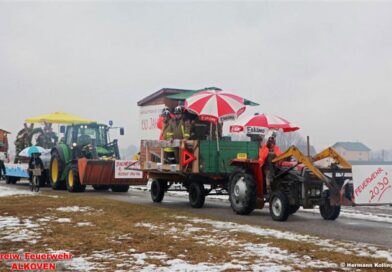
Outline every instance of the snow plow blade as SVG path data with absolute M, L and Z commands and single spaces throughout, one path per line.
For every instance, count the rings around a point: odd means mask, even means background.
M 143 174 L 142 178 L 115 178 L 115 160 L 91 160 L 83 158 L 78 160 L 78 168 L 80 180 L 81 184 L 86 185 L 143 185 L 147 184 L 147 180 L 145 175 Z

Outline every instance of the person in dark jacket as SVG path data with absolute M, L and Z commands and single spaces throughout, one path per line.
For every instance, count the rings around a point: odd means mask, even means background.
M 0 154 L 0 181 L 4 176 L 5 178 L 6 173 L 6 169 L 4 164 L 5 156 L 2 154 Z
M 40 157 L 41 153 L 36 152 L 31 154 L 31 157 L 29 161 L 29 174 L 30 178 L 29 179 L 31 183 L 32 181 L 33 176 L 32 172 L 32 169 L 40 168 L 43 172 L 44 168 L 44 166 L 42 161 Z M 42 175 L 38 178 L 42 179 L 43 177 Z

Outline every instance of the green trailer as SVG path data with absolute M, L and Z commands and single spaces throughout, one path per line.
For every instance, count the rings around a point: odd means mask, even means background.
M 195 208 L 199 208 L 203 207 L 206 198 L 214 189 L 224 189 L 229 192 L 230 178 L 235 171 L 235 167 L 231 166 L 232 160 L 236 158 L 257 160 L 258 156 L 259 144 L 255 142 L 244 141 L 232 142 L 233 141 L 189 140 L 159 141 L 151 140 L 143 140 L 141 144 L 141 170 L 146 173 L 151 181 L 151 197 L 154 202 L 161 202 L 172 184 L 177 183 L 185 187 L 189 194 L 189 201 L 191 206 Z M 165 158 L 165 149 L 170 148 L 176 151 L 177 163 L 173 164 L 169 163 Z

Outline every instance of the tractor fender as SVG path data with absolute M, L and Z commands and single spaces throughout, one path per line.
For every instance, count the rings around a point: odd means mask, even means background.
M 56 151 L 59 155 L 62 161 L 66 163 L 64 164 L 68 164 L 72 159 L 71 152 L 68 146 L 64 144 L 60 144 L 51 149 L 51 154 Z
M 235 166 L 235 167 L 244 169 L 252 174 L 257 184 L 257 197 L 259 198 L 263 198 L 264 186 L 264 180 L 262 170 L 260 164 L 258 160 L 240 159 L 234 159 L 230 161 L 230 166 Z

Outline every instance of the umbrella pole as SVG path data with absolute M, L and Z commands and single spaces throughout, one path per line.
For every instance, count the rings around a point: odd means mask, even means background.
M 217 149 L 218 155 L 220 151 L 219 140 L 219 130 L 218 129 L 219 123 L 217 123 L 216 126 L 216 135 L 217 145 Z

